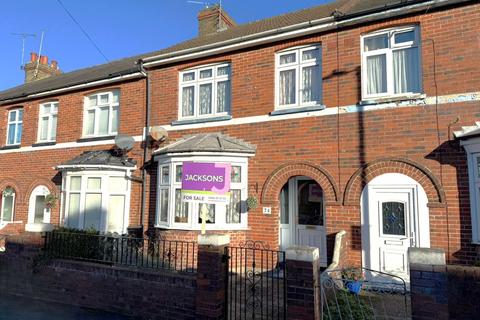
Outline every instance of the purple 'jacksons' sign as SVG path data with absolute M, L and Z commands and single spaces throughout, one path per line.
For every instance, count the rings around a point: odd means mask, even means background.
M 182 169 L 182 194 L 184 195 L 183 199 L 186 201 L 211 202 L 219 202 L 212 199 L 208 200 L 209 196 L 217 196 L 228 195 L 230 187 L 231 164 L 213 163 L 184 162 Z

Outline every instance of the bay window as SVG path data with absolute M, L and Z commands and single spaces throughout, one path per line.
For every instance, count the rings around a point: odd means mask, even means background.
M 379 31 L 362 37 L 362 96 L 364 100 L 368 98 L 382 98 L 392 96 L 400 96 L 421 93 L 422 89 L 421 79 L 420 42 L 419 30 L 417 26 L 410 26 Z
M 321 46 L 316 45 L 282 51 L 276 54 L 276 109 L 320 105 L 322 100 Z
M 15 109 L 9 111 L 8 115 L 7 134 L 7 145 L 20 145 L 21 141 L 23 126 L 23 109 Z
M 119 91 L 115 90 L 114 91 L 97 93 L 89 96 L 85 98 L 84 117 L 84 126 L 83 135 L 86 137 L 104 136 L 115 135 L 118 133 L 119 121 Z
M 223 64 L 204 66 L 180 72 L 179 99 L 179 119 L 205 118 L 208 117 L 229 115 L 231 106 L 231 85 L 230 81 L 231 75 L 230 64 L 223 63 Z
M 49 103 L 44 103 L 40 105 L 39 123 L 38 134 L 38 142 L 51 142 L 56 140 L 57 124 L 58 102 L 47 102 Z
M 159 160 L 158 172 L 157 213 L 156 226 L 163 228 L 193 230 L 200 230 L 202 222 L 202 216 L 205 220 L 207 230 L 228 230 L 243 229 L 247 227 L 246 201 L 247 195 L 247 159 L 238 157 L 199 157 L 192 157 L 164 158 Z M 189 203 L 182 201 L 181 191 L 182 185 L 182 165 L 184 161 L 205 162 L 231 163 L 231 169 L 230 200 L 228 204 Z

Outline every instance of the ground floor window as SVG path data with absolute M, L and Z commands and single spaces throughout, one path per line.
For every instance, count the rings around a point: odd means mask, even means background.
M 14 218 L 15 198 L 15 190 L 11 187 L 7 187 L 3 190 L 2 195 L 1 210 L 0 221 L 1 222 L 12 222 Z
M 29 202 L 29 208 L 28 223 L 50 223 L 50 213 L 51 209 L 47 206 L 46 199 L 50 192 L 48 188 L 43 185 L 38 186 L 32 191 Z
M 65 225 L 70 228 L 81 229 L 92 229 L 104 232 L 109 232 L 124 233 L 128 224 L 128 212 L 130 196 L 130 181 L 127 177 L 125 172 L 119 171 L 83 171 L 81 172 L 65 172 L 63 182 L 64 209 L 65 215 Z
M 248 187 L 247 168 L 247 158 L 225 157 L 195 157 L 173 158 L 167 158 L 159 159 L 158 172 L 157 211 L 156 226 L 160 227 L 176 229 L 197 230 L 201 229 L 202 217 L 204 218 L 208 229 L 215 230 L 232 230 L 246 228 L 247 224 L 246 203 Z M 227 163 L 231 164 L 231 169 L 230 202 L 226 204 L 188 203 L 182 201 L 181 191 L 182 185 L 182 165 L 184 161 L 204 162 L 213 163 Z

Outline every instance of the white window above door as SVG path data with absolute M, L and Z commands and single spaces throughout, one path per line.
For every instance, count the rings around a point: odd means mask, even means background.
M 85 97 L 83 129 L 83 136 L 86 137 L 109 136 L 118 134 L 119 120 L 119 90 L 114 90 L 112 91 L 98 93 Z
M 37 137 L 38 142 L 53 142 L 56 140 L 57 126 L 58 102 L 49 102 L 40 104 L 39 116 L 38 135 L 38 139 Z

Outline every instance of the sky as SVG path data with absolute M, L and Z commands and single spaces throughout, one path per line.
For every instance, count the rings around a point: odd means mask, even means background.
M 187 0 L 60 0 L 81 26 L 85 30 L 109 61 L 158 50 L 188 39 L 195 37 L 197 33 L 197 13 L 203 8 L 203 4 L 191 3 Z M 50 60 L 57 60 L 61 71 L 66 72 L 107 62 L 64 10 L 58 0 L 0 0 L 0 91 L 22 84 L 24 80 L 24 73 L 21 69 L 22 57 L 22 38 L 12 33 L 22 33 L 35 34 L 37 37 L 27 37 L 25 41 L 25 61 L 30 60 L 30 52 L 39 52 L 41 35 L 44 30 L 42 54 L 48 56 Z M 330 0 L 222 0 L 222 6 L 237 23 L 246 23 L 322 4 Z M 210 4 L 215 4 L 218 0 L 206 1 Z

